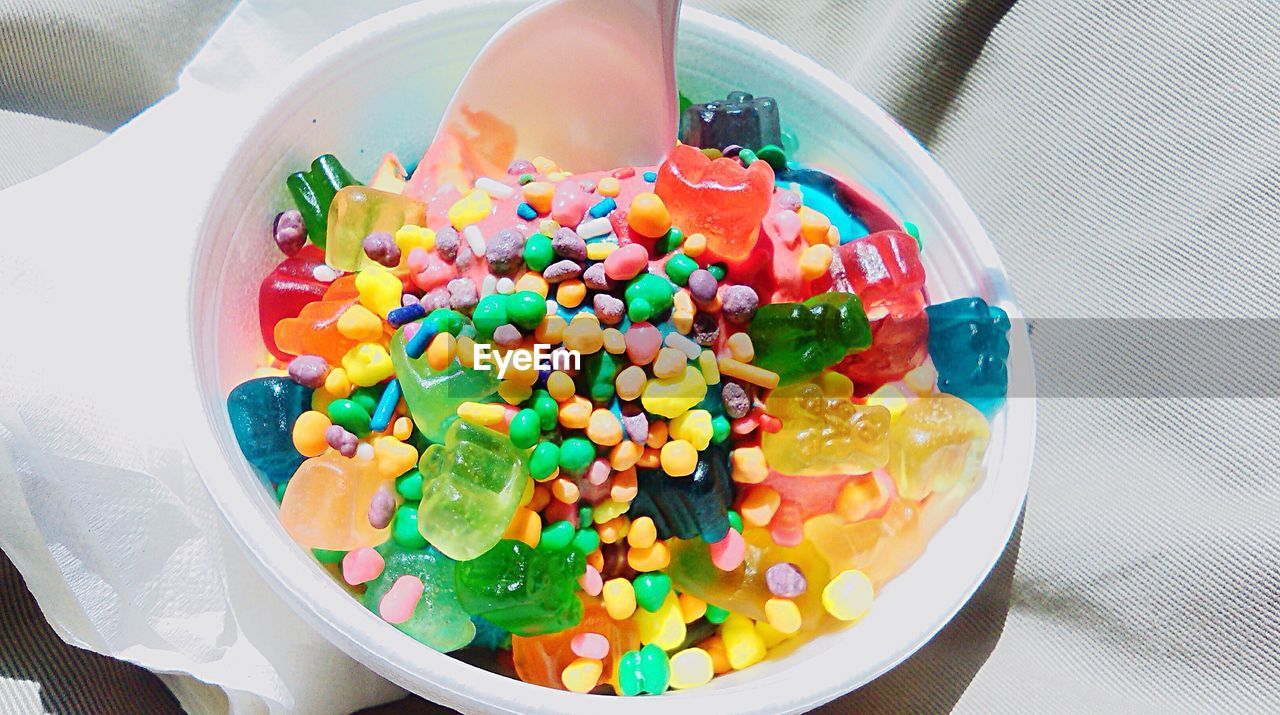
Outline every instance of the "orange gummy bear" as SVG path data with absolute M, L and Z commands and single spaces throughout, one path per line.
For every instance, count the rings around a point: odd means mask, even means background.
M 571 643 L 574 637 L 581 633 L 596 633 L 608 638 L 610 645 L 609 654 L 604 658 L 601 682 L 617 686 L 617 665 L 623 653 L 640 648 L 640 640 L 632 620 L 617 621 L 610 617 L 602 605 L 595 600 L 579 596 L 584 605 L 584 615 L 579 624 L 563 631 L 532 637 L 512 636 L 512 652 L 516 671 L 521 680 L 546 687 L 565 690 L 561 677 L 563 670 L 578 657 L 572 652 Z
M 394 479 L 381 475 L 375 459 L 347 458 L 332 450 L 324 454 L 304 461 L 289 481 L 279 511 L 279 518 L 285 529 L 295 541 L 306 547 L 333 550 L 350 550 L 381 544 L 389 537 L 389 527 L 375 528 L 370 522 L 369 513 L 375 494 L 382 490 L 394 494 Z
M 686 237 L 701 232 L 706 238 L 705 262 L 723 261 L 732 264 L 745 260 L 756 246 L 762 221 L 770 206 L 774 187 L 774 172 L 765 161 L 755 161 L 746 169 L 735 159 L 726 158 L 710 159 L 695 147 L 681 144 L 676 146 L 658 170 L 654 190 L 670 212 L 673 224 L 681 229 Z

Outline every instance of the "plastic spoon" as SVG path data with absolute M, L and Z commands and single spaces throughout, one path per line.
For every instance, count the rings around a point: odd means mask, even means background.
M 678 104 L 674 75 L 675 35 L 681 0 L 545 0 L 520 13 L 500 29 L 483 48 L 451 100 L 432 143 L 411 181 L 410 194 L 427 195 L 428 187 L 452 183 L 463 187 L 479 176 L 503 175 L 512 159 L 548 156 L 568 171 L 654 164 L 661 160 L 676 140 Z

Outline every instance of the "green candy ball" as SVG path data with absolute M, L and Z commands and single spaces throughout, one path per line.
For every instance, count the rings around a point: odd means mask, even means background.
M 365 409 L 361 404 L 349 399 L 337 399 L 330 403 L 327 409 L 327 413 L 332 423 L 341 426 L 361 438 L 369 434 L 371 430 L 370 425 L 371 416 L 370 411 Z
M 699 267 L 695 260 L 682 253 L 675 253 L 668 260 L 665 266 L 665 270 L 669 279 L 679 286 L 683 286 L 687 285 L 689 277 Z
M 514 292 L 506 298 L 506 314 L 509 321 L 524 330 L 530 331 L 537 327 L 546 315 L 547 311 L 546 301 L 538 294 L 527 290 Z
M 474 309 L 472 319 L 478 335 L 486 340 L 492 336 L 495 329 L 500 326 L 509 322 L 506 297 L 499 294 L 491 294 L 480 299 Z
M 416 467 L 402 475 L 396 479 L 396 491 L 403 498 L 410 501 L 417 501 L 421 499 L 423 494 L 423 480 L 420 472 Z
M 537 444 L 529 460 L 530 475 L 536 480 L 542 480 L 548 478 L 558 469 L 560 460 L 560 450 L 559 446 L 551 442 L 542 441 Z
M 656 612 L 661 606 L 671 588 L 671 580 L 669 576 L 660 572 L 651 572 L 639 575 L 634 579 L 633 584 L 637 605 L 649 612 Z
M 327 564 L 333 564 L 341 562 L 347 552 L 341 550 L 313 549 L 313 553 L 318 561 Z
M 786 155 L 783 149 L 777 145 L 769 144 L 759 149 L 755 154 L 757 158 L 766 162 L 776 171 L 781 171 L 785 169 L 787 160 Z
M 565 471 L 571 474 L 579 474 L 586 470 L 596 456 L 596 449 L 594 444 L 589 440 L 583 437 L 571 437 L 562 441 L 560 448 L 559 466 Z
M 538 441 L 541 433 L 541 417 L 535 410 L 527 408 L 519 411 L 512 417 L 509 427 L 509 436 L 513 445 L 521 449 L 533 447 Z
M 542 272 L 554 261 L 554 255 L 551 238 L 540 233 L 531 235 L 526 241 L 523 250 L 523 258 L 527 266 L 533 271 Z
M 531 400 L 532 409 L 540 416 L 542 430 L 547 431 L 554 429 L 558 422 L 559 404 L 544 390 L 538 390 L 533 393 Z
M 572 543 L 575 537 L 575 530 L 571 522 L 562 520 L 549 525 L 542 530 L 538 548 L 554 551 L 565 549 Z

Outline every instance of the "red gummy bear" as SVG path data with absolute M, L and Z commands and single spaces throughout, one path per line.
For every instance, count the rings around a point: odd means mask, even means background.
M 867 395 L 886 383 L 901 379 L 906 373 L 922 364 L 927 355 L 928 331 L 927 313 L 922 310 L 912 316 L 900 318 L 891 314 L 871 324 L 872 343 L 869 348 L 846 358 L 834 368 L 848 377 L 855 383 L 856 395 Z
M 295 255 L 284 260 L 262 280 L 259 291 L 259 307 L 260 329 L 265 346 L 278 359 L 288 361 L 293 357 L 277 345 L 274 336 L 275 325 L 281 320 L 298 316 L 306 305 L 323 297 L 330 285 L 315 278 L 314 271 L 317 267 L 325 265 L 324 251 L 308 243 Z
M 916 240 L 908 234 L 899 231 L 887 230 L 873 233 L 839 246 L 836 253 L 838 259 L 831 263 L 830 280 L 834 290 L 855 293 L 861 299 L 869 320 L 875 321 L 887 315 L 904 318 L 913 316 L 923 310 L 925 274 Z
M 721 261 L 732 267 L 748 258 L 757 242 L 761 223 L 770 206 L 774 185 L 773 169 L 765 162 L 758 160 L 745 169 L 737 160 L 726 158 L 710 160 L 699 149 L 686 145 L 677 145 L 658 170 L 654 191 L 663 201 L 670 213 L 673 223 L 687 235 L 701 233 L 707 238 L 707 249 L 698 262 L 706 263 Z

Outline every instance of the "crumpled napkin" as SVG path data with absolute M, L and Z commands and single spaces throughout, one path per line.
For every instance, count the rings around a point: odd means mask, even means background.
M 240 3 L 180 77 L 179 89 L 85 154 L 31 181 L 0 193 L 6 248 L 0 263 L 0 367 L 0 545 L 20 570 L 53 628 L 68 643 L 160 671 L 188 711 L 343 713 L 398 698 L 403 691 L 350 660 L 294 615 L 268 588 L 230 538 L 182 443 L 190 375 L 186 324 L 188 273 L 197 222 L 217 177 L 206 171 L 224 158 L 257 88 L 283 65 L 329 36 L 404 1 L 250 0 Z

